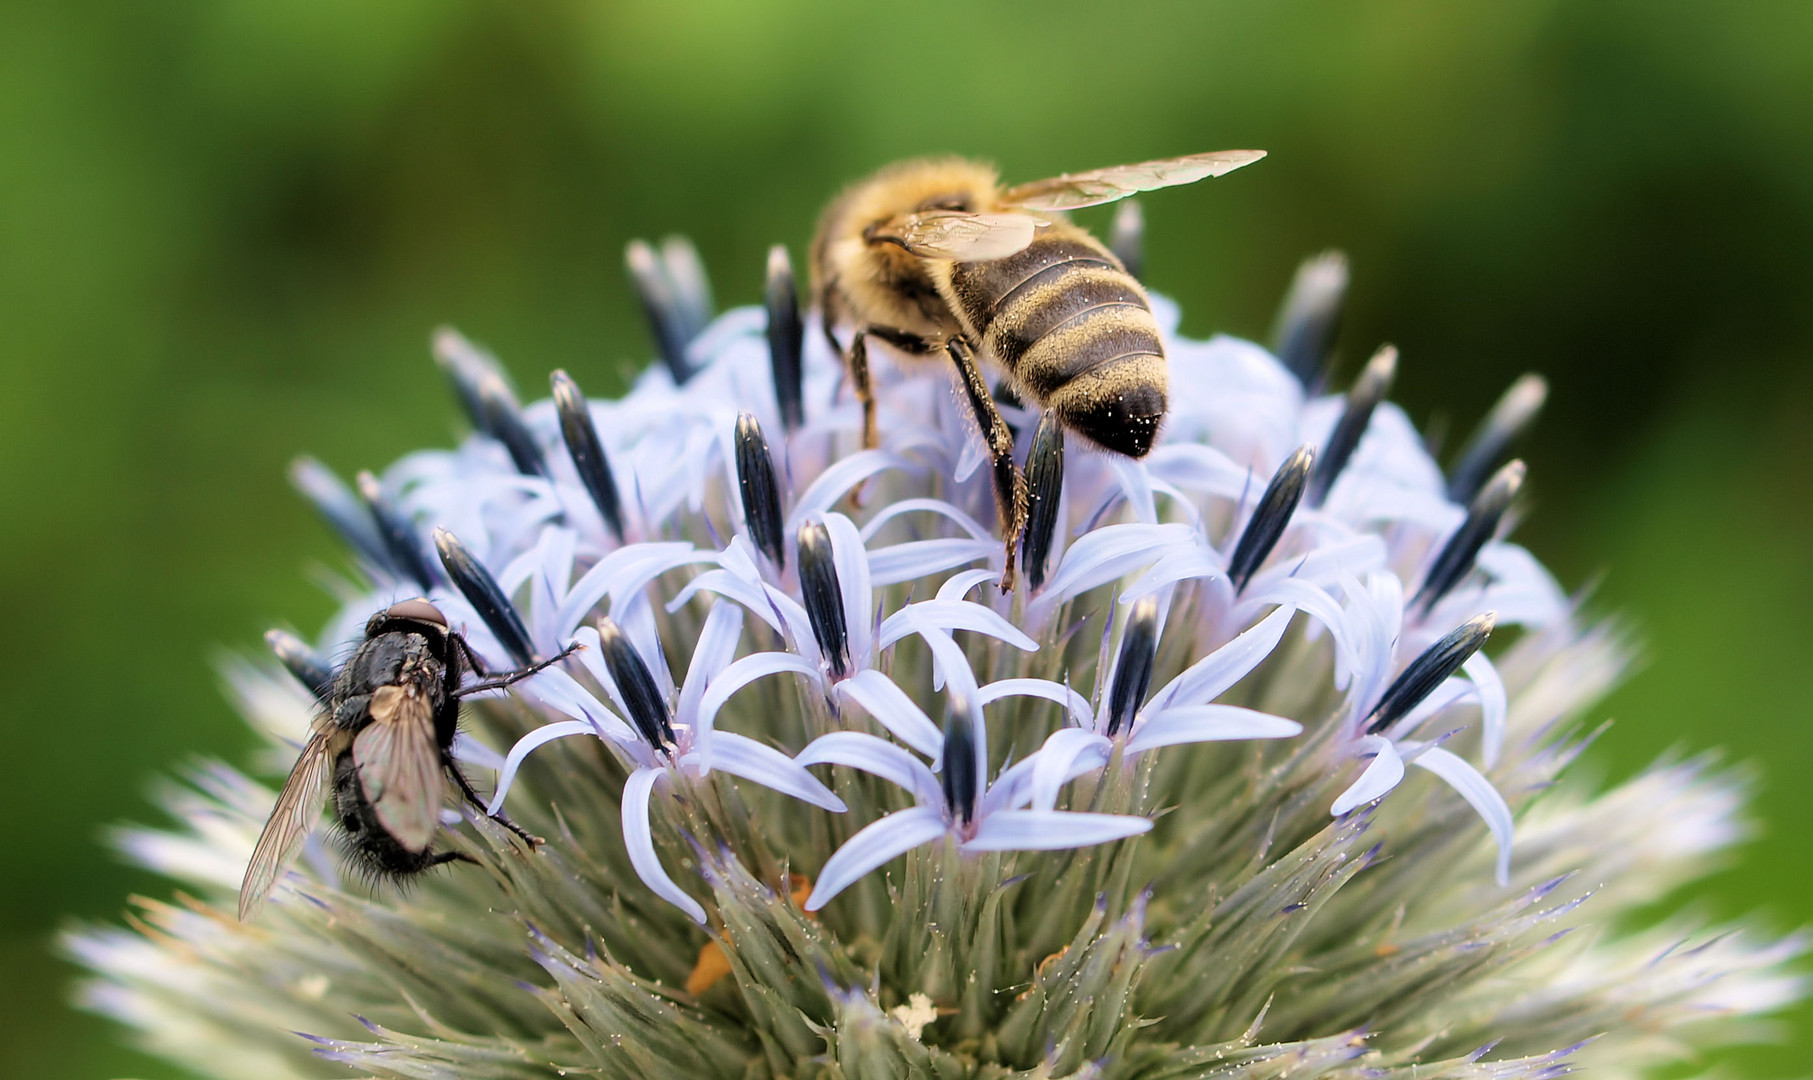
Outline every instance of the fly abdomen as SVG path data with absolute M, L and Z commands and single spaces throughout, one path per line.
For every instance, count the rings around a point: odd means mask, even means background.
M 1143 290 L 1103 246 L 1073 228 L 1054 226 L 1025 250 L 1002 260 L 953 265 L 950 288 L 982 350 L 1012 374 L 1020 389 L 1043 405 L 1056 410 L 1065 425 L 1106 449 L 1141 458 L 1151 447 L 1166 406 L 1166 379 L 1162 344 Z

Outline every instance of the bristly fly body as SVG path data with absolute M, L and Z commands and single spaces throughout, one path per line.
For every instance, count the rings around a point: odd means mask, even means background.
M 333 818 L 343 835 L 345 850 L 357 869 L 374 879 L 405 879 L 446 862 L 466 858 L 456 851 L 432 849 L 449 778 L 464 800 L 481 809 L 485 806 L 452 757 L 461 697 L 509 685 L 566 657 L 573 649 L 518 670 L 489 677 L 481 660 L 438 608 L 424 598 L 395 603 L 368 620 L 363 640 L 326 687 L 309 737 L 285 784 L 255 848 L 240 890 L 239 917 L 247 921 L 257 912 L 317 821 L 325 788 L 330 789 Z M 531 845 L 535 839 L 501 817 L 499 821 Z M 462 687 L 468 669 L 482 680 Z

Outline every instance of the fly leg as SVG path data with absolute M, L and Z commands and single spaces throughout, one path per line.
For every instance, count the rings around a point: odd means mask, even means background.
M 1005 543 L 1005 570 L 999 586 L 1002 591 L 1011 591 L 1015 584 L 1017 543 L 1024 525 L 1027 499 L 1024 479 L 1014 462 L 1014 439 L 1011 431 L 999 412 L 987 384 L 975 362 L 973 350 L 960 337 L 946 341 L 946 348 L 955 365 L 991 458 L 993 485 L 998 517 Z
M 485 802 L 480 798 L 457 764 L 449 756 L 444 762 L 447 771 L 454 779 L 464 799 L 476 809 L 507 829 L 529 844 L 531 848 L 544 844 L 545 839 L 530 834 L 512 822 L 501 813 L 493 814 L 488 813 Z
M 576 641 L 570 644 L 557 655 L 516 671 L 504 673 L 458 689 L 449 697 L 458 698 L 505 687 L 522 680 L 564 659 L 581 648 L 581 644 Z M 475 670 L 482 671 L 476 664 Z M 470 658 L 476 662 L 475 655 Z

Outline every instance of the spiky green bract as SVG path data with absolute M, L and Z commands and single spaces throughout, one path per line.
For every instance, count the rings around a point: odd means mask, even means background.
M 820 334 L 807 336 L 804 425 L 774 446 L 788 539 L 806 525 L 835 577 L 811 602 L 843 617 L 844 672 L 823 661 L 799 586 L 800 556 L 758 564 L 740 521 L 732 390 L 770 384 L 761 318 L 731 311 L 692 345 L 704 364 L 682 388 L 646 381 L 635 403 L 595 405 L 603 448 L 626 477 L 621 542 L 586 507 L 550 403 L 523 410 L 555 477 L 525 476 L 482 432 L 456 454 L 416 456 L 392 478 L 419 530 L 450 521 L 520 614 L 539 655 L 579 638 L 589 651 L 507 696 L 467 700 L 459 757 L 477 782 L 515 775 L 502 810 L 545 843 L 535 848 L 471 808 L 435 842 L 466 857 L 400 890 L 342 879 L 328 847 L 313 843 L 254 924 L 234 920 L 234 893 L 275 792 L 223 764 L 202 764 L 164 794 L 175 828 L 119 832 L 126 856 L 174 882 L 173 900 L 135 898 L 128 926 L 74 928 L 63 947 L 92 972 L 82 1002 L 126 1024 L 150 1050 L 208 1076 L 801 1080 L 1084 1078 L 1111 1080 L 1540 1080 L 1582 1067 L 1631 1077 L 1704 1049 L 1765 1034 L 1762 1019 L 1800 996 L 1799 941 L 1645 915 L 1708 870 L 1743 837 L 1740 781 L 1706 759 L 1672 760 L 1603 791 L 1563 772 L 1583 747 L 1586 713 L 1625 667 L 1625 642 L 1568 606 L 1527 552 L 1494 539 L 1469 577 L 1423 613 L 1406 610 L 1404 588 L 1463 517 L 1400 411 L 1382 403 L 1322 508 L 1299 508 L 1237 596 L 1225 570 L 1264 477 L 1335 424 L 1338 399 L 1301 400 L 1294 379 L 1254 345 L 1172 339 L 1173 418 L 1147 466 L 1072 453 L 1057 493 L 1050 572 L 1036 595 L 988 596 L 1002 545 L 974 520 L 991 506 L 987 473 L 941 371 L 877 369 L 878 399 L 924 406 L 882 415 L 892 443 L 864 458 Z M 785 759 L 829 734 L 936 763 L 940 721 L 969 711 L 986 785 L 972 819 L 939 807 L 940 785 Z M 1493 646 L 1377 735 L 1361 730 L 1395 673 L 1449 630 L 1490 609 L 1500 612 Z M 260 771 L 287 769 L 317 704 L 275 660 L 231 665 L 228 686 L 271 750 Z M 876 821 L 907 811 L 945 831 L 851 882 L 813 914 L 803 906 L 822 867 Z M 1152 652 L 1151 687 L 1110 737 L 1104 703 L 1117 657 Z M 604 646 L 648 664 L 641 710 L 670 721 L 657 746 L 633 727 Z M 1065 810 L 1152 820 L 1143 836 L 1068 848 Z M 1013 785 L 1012 767 L 1066 744 L 1054 816 Z M 311 649 L 329 654 L 396 591 L 394 567 L 375 566 L 372 586 Z M 1027 851 L 979 850 L 977 836 L 1017 812 L 1048 826 Z M 491 660 L 504 653 L 456 591 L 433 596 Z M 1517 823 L 1506 885 L 1486 829 L 1500 796 Z M 829 508 L 861 483 L 869 533 Z M 651 791 L 648 848 L 636 848 L 641 806 L 625 790 Z

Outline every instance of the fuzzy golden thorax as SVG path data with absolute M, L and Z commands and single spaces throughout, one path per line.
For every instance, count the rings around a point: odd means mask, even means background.
M 812 247 L 812 288 L 833 323 L 846 320 L 895 328 L 935 341 L 959 332 L 961 328 L 939 295 L 924 259 L 894 245 L 871 243 L 864 232 L 899 215 L 930 209 L 993 210 L 998 203 L 998 172 L 990 165 L 965 159 L 950 157 L 919 159 L 894 164 L 843 191 L 823 212 Z

